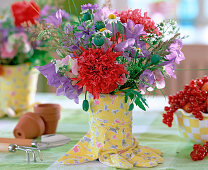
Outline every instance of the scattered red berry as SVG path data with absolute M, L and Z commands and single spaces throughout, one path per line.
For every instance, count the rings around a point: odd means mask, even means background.
M 193 161 L 203 160 L 205 157 L 206 155 L 207 157 L 208 149 L 208 143 L 207 141 L 204 145 L 196 144 L 193 145 L 193 150 L 190 154 L 191 157 Z

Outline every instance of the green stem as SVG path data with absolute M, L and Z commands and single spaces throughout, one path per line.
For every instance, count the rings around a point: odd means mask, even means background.
M 113 24 L 112 22 L 112 26 L 113 36 L 113 45 L 115 43 L 114 40 L 114 29 Z
M 87 91 L 85 91 L 85 100 L 87 100 Z

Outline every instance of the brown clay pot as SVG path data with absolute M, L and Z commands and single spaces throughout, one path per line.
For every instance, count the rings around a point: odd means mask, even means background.
M 45 126 L 44 122 L 39 115 L 36 114 L 31 112 L 28 112 L 21 116 L 18 123 L 15 128 L 14 127 L 13 133 L 16 138 L 33 139 L 38 137 L 42 135 L 45 131 Z
M 56 133 L 56 129 L 57 127 L 58 121 L 60 118 L 60 113 L 61 109 L 60 105 L 56 104 L 38 104 L 34 106 L 34 112 L 39 115 L 40 115 L 43 120 L 45 124 L 45 130 L 44 134 L 54 134 Z

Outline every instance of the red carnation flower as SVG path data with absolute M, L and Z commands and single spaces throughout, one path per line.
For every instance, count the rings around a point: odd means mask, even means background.
M 20 27 L 22 23 L 27 22 L 31 22 L 29 23 L 35 24 L 35 19 L 39 18 L 40 16 L 40 9 L 38 5 L 32 0 L 30 2 L 26 2 L 24 1 L 20 2 L 16 2 L 11 5 L 11 10 L 15 21 L 15 25 L 18 27 Z
M 115 61 L 116 58 L 121 55 L 121 53 L 115 52 L 112 51 L 112 48 L 109 48 L 105 53 L 102 49 L 96 48 L 98 49 L 90 49 L 86 50 L 82 48 L 83 52 L 79 57 L 77 57 L 79 69 L 78 76 L 77 78 L 72 78 L 72 80 L 74 80 L 78 81 L 77 84 L 80 88 L 84 86 L 86 86 L 86 90 L 94 96 L 94 100 L 99 98 L 99 94 L 106 94 L 113 91 L 118 88 L 118 84 L 123 85 L 125 82 L 124 78 L 125 80 L 124 74 L 128 74 L 124 67 L 124 64 L 120 64 L 116 62 Z
M 121 11 L 121 12 L 116 14 L 116 15 L 121 18 L 120 19 L 122 23 L 126 23 L 128 19 L 132 20 L 135 24 L 140 24 L 144 25 L 144 29 L 145 31 L 150 33 L 151 32 L 155 33 L 156 35 L 160 35 L 161 33 L 155 25 L 154 20 L 153 22 L 151 18 L 147 16 L 147 12 L 144 13 L 144 16 L 142 16 L 141 9 L 136 9 L 134 10 L 130 9 L 126 11 Z

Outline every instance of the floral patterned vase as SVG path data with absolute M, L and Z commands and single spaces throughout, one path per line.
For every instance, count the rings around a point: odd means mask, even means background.
M 66 164 L 78 164 L 99 159 L 100 162 L 106 165 L 118 168 L 132 168 L 133 166 L 142 167 L 150 167 L 157 166 L 158 164 L 163 162 L 162 154 L 159 150 L 143 146 L 140 146 L 136 140 L 132 135 L 132 112 L 128 110 L 130 103 L 124 103 L 124 94 L 121 93 L 117 95 L 100 95 L 99 100 L 93 100 L 92 96 L 89 96 L 90 106 L 89 121 L 90 129 L 88 133 L 70 150 L 64 156 L 59 159 L 59 163 Z
M 18 117 L 30 110 L 32 109 L 35 97 L 37 86 L 38 76 L 39 72 L 34 69 L 29 70 L 29 65 L 27 64 L 22 64 L 24 65 L 11 66 L 7 66 L 3 65 L 1 69 L 2 69 L 2 73 L 0 76 L 0 117 L 7 115 L 11 117 Z

